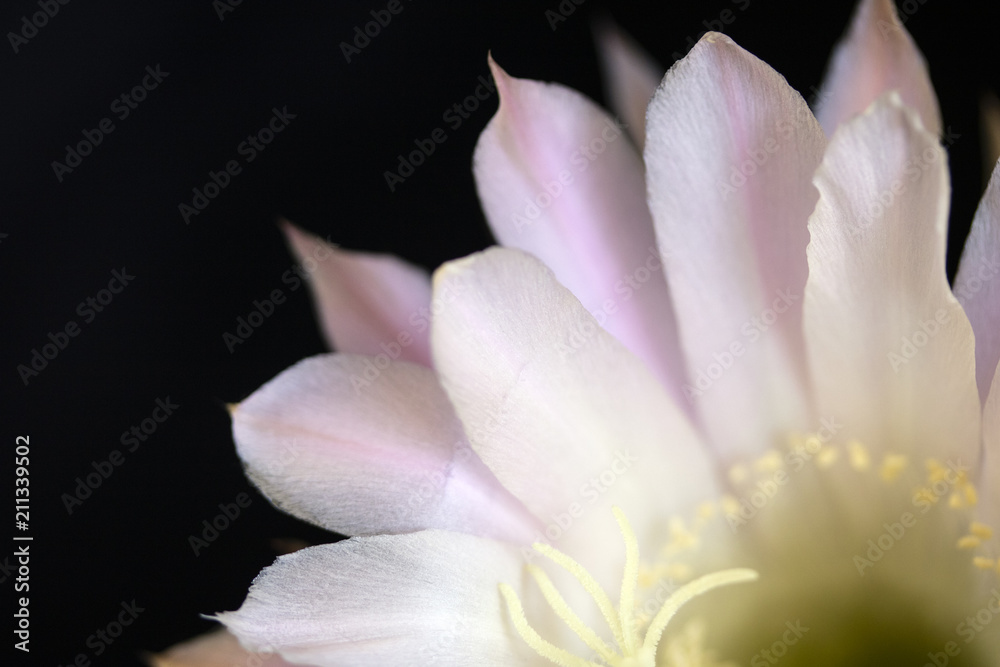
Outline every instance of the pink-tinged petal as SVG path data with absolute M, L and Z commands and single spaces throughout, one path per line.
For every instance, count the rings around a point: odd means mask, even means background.
M 826 139 L 802 97 L 775 71 L 720 33 L 709 33 L 669 71 L 649 107 L 645 156 L 650 204 L 674 299 L 691 384 L 684 391 L 694 401 L 716 449 L 724 456 L 749 456 L 775 445 L 787 430 L 816 429 L 809 415 L 801 321 L 801 301 L 807 273 L 805 250 L 808 240 L 806 223 L 818 196 L 810 180 L 821 159 Z
M 664 69 L 628 35 L 615 24 L 609 21 L 600 25 L 597 30 L 597 44 L 606 88 L 612 111 L 625 122 L 631 137 L 641 153 L 645 140 L 645 120 L 647 107 L 664 74 Z
M 990 93 L 983 96 L 981 103 L 981 122 L 984 138 L 982 151 L 984 160 L 984 180 L 988 181 L 1000 157 L 1000 102 L 994 94 Z
M 217 616 L 248 647 L 275 650 L 288 660 L 324 666 L 373 665 L 458 667 L 528 665 L 539 661 L 509 627 L 497 585 L 504 581 L 517 588 L 522 579 L 522 564 L 516 550 L 486 539 L 443 531 L 425 531 L 413 534 L 359 538 L 311 548 L 280 558 L 256 578 L 241 609 Z
M 833 138 L 815 179 L 821 197 L 809 224 L 811 239 L 808 251 L 810 273 L 805 298 L 805 329 L 819 408 L 844 423 L 843 438 L 856 437 L 873 448 L 921 457 L 956 458 L 969 465 L 979 461 L 980 406 L 976 389 L 973 329 L 947 283 L 945 253 L 949 185 L 946 156 L 936 137 L 924 129 L 919 117 L 891 92 L 862 114 L 840 128 Z
M 941 135 L 942 127 L 939 107 L 923 56 L 900 21 L 892 0 L 862 0 L 858 6 L 847 35 L 834 51 L 819 97 L 817 116 L 826 133 L 831 136 L 838 126 L 864 110 L 881 95 L 891 90 L 897 90 L 906 104 L 917 110 L 926 128 L 934 134 Z
M 977 382 L 981 399 L 984 403 L 994 378 L 994 370 L 1000 359 L 1000 163 L 997 164 L 974 218 L 965 246 L 953 291 L 965 310 L 975 334 Z
M 242 665 L 255 665 L 259 667 L 285 667 L 291 664 L 272 652 L 254 653 L 243 648 L 236 637 L 224 628 L 197 637 L 172 647 L 162 653 L 148 656 L 147 660 L 151 667 L 232 667 Z
M 599 326 L 576 298 L 535 258 L 515 249 L 495 248 L 444 265 L 435 274 L 435 296 L 450 294 L 450 303 L 434 319 L 432 335 L 434 358 L 444 386 L 476 450 L 503 485 L 549 525 L 540 540 L 552 540 L 561 549 L 587 555 L 593 571 L 621 580 L 621 542 L 609 505 L 620 505 L 644 544 L 656 545 L 654 527 L 672 513 L 717 496 L 707 452 L 680 410 L 641 362 Z
M 993 534 L 987 545 L 988 555 L 1000 560 L 1000 363 L 994 370 L 994 377 L 983 410 L 983 427 L 984 461 L 980 483 L 982 487 L 980 505 L 977 511 L 980 521 L 991 527 Z
M 603 326 L 650 366 L 673 394 L 679 397 L 684 375 L 669 292 L 663 273 L 646 202 L 641 159 L 614 120 L 583 95 L 562 86 L 511 77 L 490 60 L 500 96 L 500 108 L 479 139 L 474 158 L 474 169 L 479 195 L 492 230 L 500 243 L 530 252 L 545 262 Z
M 330 345 L 337 351 L 375 356 L 382 354 L 394 358 L 430 366 L 429 329 L 430 281 L 426 271 L 392 256 L 342 250 L 286 222 L 283 227 L 290 246 L 310 277 L 310 284 L 323 331 Z
M 534 522 L 521 505 L 506 492 L 470 448 L 453 411 L 432 370 L 405 362 L 380 362 L 376 359 L 351 355 L 324 355 L 307 359 L 280 374 L 233 409 L 233 434 L 248 475 L 276 506 L 296 516 L 330 530 L 349 535 L 408 532 L 433 527 L 514 540 L 528 539 Z

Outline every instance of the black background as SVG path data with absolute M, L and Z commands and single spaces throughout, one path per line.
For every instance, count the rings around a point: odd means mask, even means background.
M 535 3 L 402 1 L 404 10 L 348 64 L 339 46 L 386 1 L 332 3 L 244 0 L 220 20 L 212 1 L 143 3 L 72 0 L 15 54 L 6 37 L 0 45 L 0 104 L 3 122 L 0 263 L 2 296 L 0 496 L 12 501 L 14 437 L 31 436 L 31 661 L 13 649 L 14 574 L 0 582 L 4 595 L 0 635 L 15 664 L 64 665 L 83 652 L 97 665 L 136 665 L 141 650 L 157 651 L 213 626 L 198 615 L 237 607 L 256 572 L 273 560 L 272 537 L 293 537 L 320 543 L 333 537 L 274 510 L 244 479 L 232 442 L 224 403 L 241 399 L 293 362 L 324 350 L 305 288 L 293 292 L 280 278 L 293 263 L 274 221 L 281 215 L 346 247 L 395 253 L 429 268 L 491 244 L 476 198 L 470 166 L 475 141 L 497 106 L 492 97 L 455 131 L 442 122 L 442 113 L 475 91 L 489 51 L 514 76 L 559 81 L 603 101 L 591 20 L 607 10 L 665 66 L 728 7 L 736 16 L 724 31 L 787 77 L 808 99 L 820 82 L 830 50 L 847 25 L 853 3 L 784 2 L 712 0 L 688 3 L 586 1 L 553 30 L 544 11 L 558 10 L 559 0 Z M 946 123 L 961 136 L 950 149 L 953 189 L 951 274 L 983 185 L 978 118 L 979 93 L 1000 86 L 996 3 L 912 1 L 907 25 L 928 58 Z M 120 434 L 151 415 L 155 399 L 168 397 L 181 407 L 71 514 L 60 498 L 118 448 Z M 449 137 L 412 176 L 390 193 L 382 173 L 439 126 Z M 221 339 L 260 300 L 279 287 L 290 298 L 232 354 Z M 177 209 L 230 159 L 240 159 L 244 170 L 188 225 Z M 72 319 L 82 332 L 26 387 L 15 370 Z M 107 116 L 117 129 L 59 183 L 50 165 Z M 241 492 L 251 493 L 251 506 L 196 557 L 187 540 Z M 286 107 L 297 118 L 249 165 L 236 153 L 238 143 L 267 124 L 273 107 Z M 124 120 L 116 119 L 109 105 L 157 65 L 170 75 Z M 145 611 L 100 657 L 86 641 L 133 599 Z M 107 285 L 112 271 L 124 267 L 136 279 L 88 324 L 75 308 Z M 0 27 L 5 35 L 38 9 L 35 0 L 4 2 Z M 0 540 L 0 564 L 13 550 L 13 501 Z

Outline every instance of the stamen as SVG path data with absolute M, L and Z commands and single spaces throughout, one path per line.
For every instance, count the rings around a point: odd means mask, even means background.
M 728 570 L 703 577 L 682 587 L 671 595 L 653 619 L 644 639 L 640 638 L 635 615 L 635 597 L 639 573 L 639 548 L 635 534 L 620 508 L 612 507 L 626 546 L 626 556 L 618 612 L 614 608 L 610 599 L 592 576 L 572 558 L 545 544 L 537 543 L 532 547 L 575 577 L 596 602 L 611 630 L 622 653 L 618 654 L 572 611 L 546 574 L 538 567 L 529 565 L 527 569 L 531 573 L 553 611 L 607 664 L 613 667 L 655 667 L 657 647 L 669 621 L 683 605 L 695 597 L 720 586 L 755 580 L 759 577 L 755 571 L 744 569 Z M 500 583 L 499 590 L 506 603 L 514 628 L 522 638 L 537 654 L 561 667 L 602 667 L 596 663 L 583 659 L 555 646 L 541 637 L 529 624 L 517 594 L 508 584 Z
M 626 551 L 626 558 L 621 588 L 619 604 L 619 614 L 622 624 L 622 633 L 626 644 L 622 647 L 626 656 L 634 653 L 637 645 L 640 641 L 634 617 L 635 595 L 638 577 L 639 553 L 637 538 L 620 508 L 614 506 L 612 510 L 617 521 L 625 543 Z
M 544 543 L 535 543 L 532 548 L 544 555 L 575 577 L 594 600 L 614 634 L 615 641 L 621 648 L 625 644 L 621 629 L 621 624 L 617 613 L 611 600 L 590 573 L 570 557 Z
M 681 607 L 694 598 L 713 589 L 723 586 L 738 583 L 756 581 L 760 577 L 756 571 L 748 569 L 732 569 L 704 576 L 683 586 L 670 596 L 654 618 L 647 632 L 644 642 L 644 648 L 651 650 L 654 655 L 657 646 L 668 623 Z
M 615 654 L 610 647 L 571 610 L 545 572 L 538 567 L 530 564 L 527 568 L 538 584 L 546 600 L 559 617 L 567 624 L 572 631 L 580 637 L 589 648 L 599 654 L 601 658 L 607 661 L 613 658 Z
M 545 640 L 528 624 L 523 608 L 517 595 L 509 585 L 501 582 L 499 589 L 506 602 L 509 614 L 516 630 L 525 642 L 539 655 L 562 667 L 601 667 L 596 663 L 585 660 L 553 645 Z

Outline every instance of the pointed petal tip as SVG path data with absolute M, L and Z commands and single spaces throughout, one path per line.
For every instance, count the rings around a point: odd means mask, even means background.
M 488 51 L 488 65 L 496 86 L 501 105 L 505 99 L 509 99 L 511 92 L 511 85 L 515 78 L 511 76 L 496 62 L 492 55 L 492 51 Z

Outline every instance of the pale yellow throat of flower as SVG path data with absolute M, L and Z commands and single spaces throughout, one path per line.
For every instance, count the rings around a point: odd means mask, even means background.
M 644 637 L 640 637 L 635 611 L 635 599 L 639 567 L 639 549 L 635 534 L 621 510 L 615 506 L 613 510 L 625 543 L 626 558 L 618 609 L 590 573 L 570 557 L 546 544 L 536 543 L 532 547 L 575 577 L 594 600 L 611 630 L 618 650 L 608 644 L 573 612 L 543 570 L 533 564 L 527 567 L 553 611 L 591 649 L 610 667 L 655 667 L 657 647 L 668 623 L 680 608 L 695 597 L 721 586 L 757 580 L 757 572 L 747 569 L 731 569 L 704 576 L 683 586 L 671 595 L 652 619 Z M 529 624 L 518 596 L 508 584 L 502 583 L 499 587 L 516 631 L 527 644 L 542 657 L 561 667 L 603 667 L 599 664 L 577 656 L 546 641 Z

